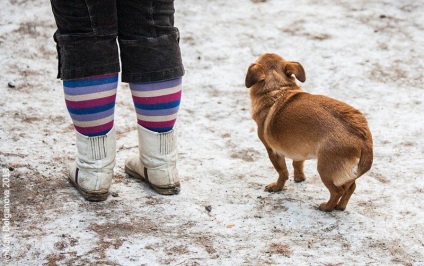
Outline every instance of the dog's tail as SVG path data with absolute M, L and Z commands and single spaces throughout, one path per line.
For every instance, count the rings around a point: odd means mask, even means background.
M 371 168 L 373 161 L 373 145 L 371 136 L 370 135 L 364 140 L 360 158 L 356 174 L 357 178 L 364 174 L 365 173 Z

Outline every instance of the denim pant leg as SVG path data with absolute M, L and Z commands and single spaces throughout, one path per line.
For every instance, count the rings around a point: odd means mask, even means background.
M 57 44 L 58 58 L 59 62 L 58 71 L 58 78 L 65 80 L 76 79 L 105 74 L 119 72 L 120 70 L 118 46 L 116 40 L 118 30 L 116 0 L 51 0 L 51 5 L 58 29 L 54 35 L 54 39 Z
M 173 79 L 184 75 L 184 70 L 182 62 L 179 44 L 179 31 L 174 25 L 174 0 L 117 0 L 119 33 L 118 34 L 122 67 L 122 81 L 127 82 L 152 82 Z

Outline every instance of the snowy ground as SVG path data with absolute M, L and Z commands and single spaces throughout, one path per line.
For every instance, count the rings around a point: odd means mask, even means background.
M 179 139 L 179 169 L 182 181 L 181 195 L 168 197 L 156 195 L 143 184 L 124 175 L 123 164 L 126 157 L 136 152 L 136 119 L 127 84 L 121 84 L 118 90 L 116 121 L 118 136 L 117 166 L 110 196 L 105 203 L 86 203 L 66 180 L 66 165 L 74 159 L 75 149 L 73 128 L 64 103 L 60 80 L 56 80 L 56 52 L 52 37 L 55 27 L 48 0 L 2 0 L 0 7 L 0 141 L 0 160 L 3 178 L 10 173 L 10 183 L 4 178 L 1 194 L 2 254 L 11 256 L 10 260 L 2 259 L 3 264 L 18 265 L 167 265 L 424 265 L 424 157 L 424 15 L 424 2 L 409 0 L 338 1 L 250 0 L 233 1 L 217 0 L 178 0 L 176 23 L 182 33 L 181 46 L 186 69 L 184 97 L 177 126 Z M 345 212 L 324 213 L 317 210 L 317 206 L 329 196 L 317 173 L 315 160 L 306 162 L 306 182 L 298 184 L 291 179 L 282 193 L 268 194 L 263 187 L 278 178 L 255 132 L 255 125 L 250 116 L 250 100 L 243 82 L 248 65 L 264 52 L 275 52 L 290 60 L 302 62 L 308 78 L 303 87 L 305 91 L 337 98 L 363 111 L 367 117 L 374 137 L 375 155 L 373 169 L 357 181 L 357 188 Z

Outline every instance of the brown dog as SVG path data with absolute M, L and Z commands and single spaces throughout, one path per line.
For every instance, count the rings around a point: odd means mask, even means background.
M 249 88 L 252 106 L 252 117 L 257 122 L 259 138 L 265 146 L 271 161 L 279 175 L 278 181 L 265 187 L 268 192 L 282 191 L 289 174 L 285 162 L 285 157 L 292 158 L 294 170 L 294 181 L 300 182 L 305 180 L 303 169 L 304 160 L 317 158 L 317 169 L 324 184 L 329 190 L 331 195 L 329 201 L 321 204 L 319 208 L 324 211 L 341 210 L 345 209 L 352 194 L 356 187 L 355 180 L 371 168 L 373 157 L 372 137 L 365 118 L 362 113 L 347 104 L 325 96 L 309 94 L 303 91 L 296 83 L 296 78 L 303 83 L 306 79 L 304 70 L 300 63 L 287 61 L 275 54 L 264 54 L 253 64 L 249 68 L 246 76 L 245 85 Z

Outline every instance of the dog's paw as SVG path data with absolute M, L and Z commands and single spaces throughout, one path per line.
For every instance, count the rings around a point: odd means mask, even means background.
M 325 201 L 323 204 L 322 202 L 319 206 L 319 210 L 327 212 L 329 212 L 333 211 L 333 208 L 329 208 L 328 209 L 327 204 Z
M 294 181 L 298 183 L 301 182 L 305 181 L 306 179 L 307 178 L 303 175 L 295 175 L 294 177 Z
M 277 182 L 273 182 L 275 183 L 272 183 L 268 185 L 265 187 L 265 191 L 270 192 L 277 192 L 282 190 L 282 186 L 281 189 L 277 184 Z
M 343 211 L 347 208 L 346 207 L 338 205 L 336 205 L 335 210 Z

